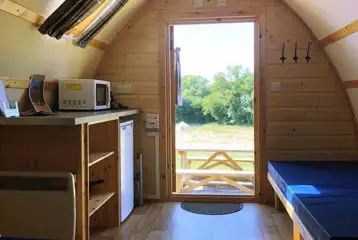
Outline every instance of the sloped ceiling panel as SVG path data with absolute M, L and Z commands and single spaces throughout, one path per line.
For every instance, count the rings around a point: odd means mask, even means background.
M 285 0 L 297 13 L 307 24 L 319 39 L 321 39 L 341 28 L 351 22 L 357 19 L 358 13 L 357 9 L 358 7 L 358 0 Z
M 136 14 L 143 8 L 144 8 L 146 3 L 150 1 L 151 0 L 129 0 L 126 4 L 114 17 L 97 36 L 96 38 L 99 40 L 109 43 L 113 42 L 112 41 L 117 35 L 128 23 L 134 16 Z
M 13 2 L 15 2 L 21 5 L 21 6 L 25 6 L 27 8 L 31 9 L 31 10 L 44 16 L 48 16 L 60 6 L 64 1 L 65 0 L 48 0 L 44 1 L 38 0 L 13 0 Z
M 330 57 L 332 62 L 336 67 L 343 81 L 358 80 L 358 32 L 357 32 L 337 42 L 327 46 L 325 49 Z

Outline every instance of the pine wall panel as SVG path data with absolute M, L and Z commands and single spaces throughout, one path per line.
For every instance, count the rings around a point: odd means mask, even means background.
M 258 62 L 260 69 L 260 76 L 265 98 L 259 102 L 265 107 L 265 114 L 259 119 L 266 126 L 261 149 L 264 157 L 260 160 L 262 180 L 260 187 L 263 196 L 267 198 L 271 197 L 265 175 L 268 160 L 358 160 L 358 150 L 356 128 L 350 105 L 341 85 L 324 52 L 316 42 L 315 38 L 295 14 L 278 0 L 227 0 L 227 8 L 219 8 L 215 0 L 204 0 L 204 8 L 194 8 L 194 0 L 153 0 L 146 10 L 137 15 L 117 37 L 112 45 L 107 51 L 97 71 L 97 76 L 111 80 L 113 84 L 132 84 L 133 94 L 117 96 L 121 102 L 130 106 L 143 108 L 145 113 L 159 113 L 162 118 L 165 113 L 160 111 L 160 94 L 159 87 L 162 81 L 160 77 L 161 65 L 159 59 L 161 39 L 160 33 L 163 28 L 159 20 L 161 16 L 182 17 L 213 16 L 240 16 L 250 12 L 264 17 L 261 26 L 260 58 Z M 142 149 L 145 157 L 144 180 L 146 184 L 144 190 L 147 195 L 155 195 L 155 174 L 154 139 L 149 137 L 143 132 L 142 141 L 146 144 Z M 283 65 L 280 60 L 283 42 L 285 42 L 287 61 Z M 271 91 L 270 85 L 274 82 L 280 82 L 282 91 L 277 92 Z M 297 41 L 299 60 L 297 64 L 293 60 L 294 45 Z M 306 63 L 305 58 L 308 45 L 310 43 L 312 62 Z

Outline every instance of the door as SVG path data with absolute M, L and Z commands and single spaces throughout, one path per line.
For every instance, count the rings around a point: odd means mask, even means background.
M 121 222 L 123 222 L 130 214 L 134 207 L 134 169 L 133 146 L 133 121 L 129 121 L 120 124 L 120 140 L 121 148 L 120 152 L 121 160 Z
M 223 196 L 251 197 L 255 196 L 255 125 L 254 116 L 255 108 L 254 100 L 255 94 L 254 81 L 256 73 L 254 69 L 255 47 L 255 24 L 252 20 L 223 23 L 178 24 L 170 26 L 168 34 L 169 42 L 169 67 L 168 74 L 171 78 L 168 84 L 168 92 L 170 93 L 168 114 L 170 114 L 170 128 L 169 145 L 171 154 L 172 184 L 171 193 L 177 196 L 202 195 L 212 197 Z

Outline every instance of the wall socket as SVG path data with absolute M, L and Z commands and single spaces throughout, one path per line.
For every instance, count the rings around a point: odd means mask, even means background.
M 282 89 L 281 82 L 271 82 L 270 87 L 270 91 L 273 92 L 280 92 Z
M 146 128 L 149 129 L 159 129 L 159 120 L 160 122 L 159 114 L 146 114 Z
M 202 8 L 204 5 L 204 0 L 194 0 L 194 7 L 197 8 Z
M 218 0 L 218 7 L 227 7 L 227 0 Z
M 145 118 L 146 124 L 146 128 L 147 136 L 158 136 L 159 134 L 159 125 L 160 119 L 159 114 L 146 114 L 146 120 Z

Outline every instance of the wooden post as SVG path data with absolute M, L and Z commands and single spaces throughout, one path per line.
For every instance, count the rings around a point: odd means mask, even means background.
M 182 191 L 183 187 L 183 176 L 179 175 L 177 175 L 176 178 L 176 192 L 179 193 Z
M 76 219 L 77 217 L 76 223 L 77 227 L 76 228 L 76 240 L 85 240 L 89 239 L 89 230 L 88 205 L 89 197 L 88 193 L 89 189 L 88 181 L 89 177 L 88 163 L 89 153 L 89 129 L 88 124 L 81 124 L 81 146 L 82 154 L 80 162 L 79 161 L 78 171 L 76 175 Z
M 187 152 L 185 151 L 181 151 L 177 152 L 180 154 L 180 164 L 182 165 L 180 165 L 182 169 L 187 169 L 188 167 Z
M 298 227 L 294 222 L 293 224 L 293 240 L 301 240 L 301 235 Z
M 185 168 L 186 169 L 190 168 L 187 157 L 187 152 L 183 152 L 184 169 Z

